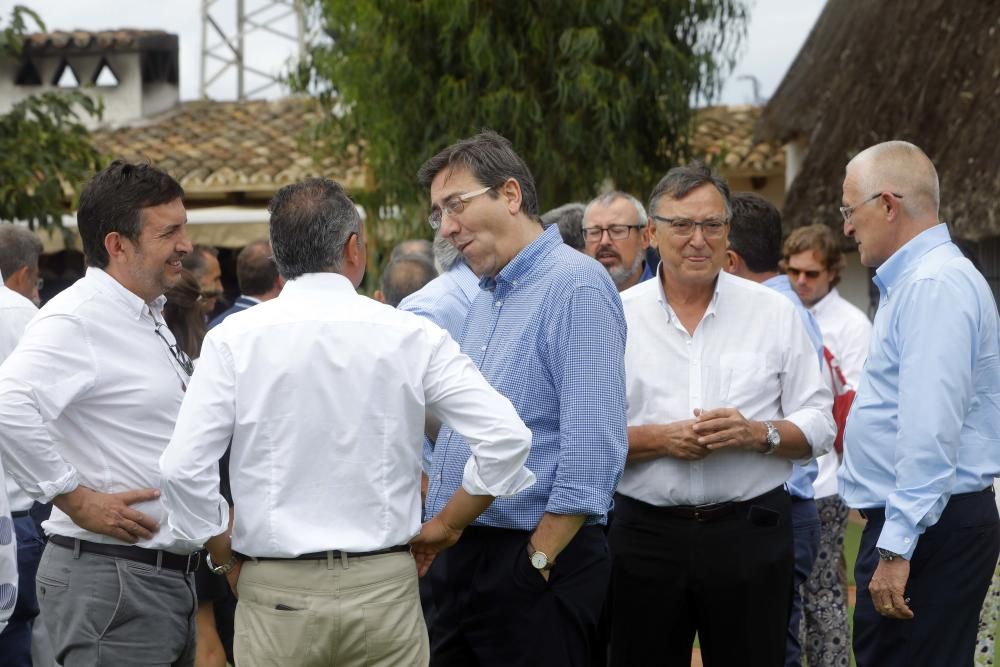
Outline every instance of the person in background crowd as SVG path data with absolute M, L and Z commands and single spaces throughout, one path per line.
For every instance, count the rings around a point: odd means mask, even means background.
M 435 665 L 585 665 L 597 637 L 597 626 L 607 589 L 610 565 L 603 525 L 623 465 L 626 448 L 623 355 L 626 329 L 618 295 L 605 270 L 564 244 L 557 228 L 541 229 L 533 175 L 506 138 L 487 130 L 444 149 L 421 166 L 417 180 L 431 193 L 430 225 L 459 250 L 480 281 L 481 291 L 472 303 L 460 344 L 494 387 L 509 397 L 533 435 L 527 466 L 538 478 L 530 491 L 495 502 L 431 568 L 430 577 L 436 615 L 430 630 Z M 459 487 L 470 445 L 460 435 L 443 426 L 435 442 L 426 507 L 427 517 L 438 517 L 452 493 Z
M 380 284 L 381 288 L 374 293 L 374 299 L 397 308 L 404 298 L 420 290 L 438 275 L 433 264 L 425 260 L 422 255 L 402 255 L 389 262 L 382 274 Z
M 732 218 L 730 224 L 727 271 L 732 274 L 764 285 L 782 294 L 792 302 L 816 351 L 818 364 L 825 380 L 824 341 L 815 317 L 805 307 L 786 276 L 779 272 L 782 244 L 782 225 L 780 212 L 772 204 L 762 197 L 753 193 L 739 192 L 732 195 Z M 795 576 L 785 658 L 785 667 L 800 667 L 803 649 L 800 637 L 803 604 L 802 587 L 812 572 L 820 544 L 820 520 L 814 498 L 814 482 L 818 472 L 817 462 L 813 460 L 803 466 L 795 465 L 785 486 L 791 497 Z
M 115 161 L 88 181 L 79 198 L 78 227 L 89 267 L 85 276 L 50 301 L 30 323 L 21 342 L 0 368 L 0 451 L 7 471 L 30 496 L 56 505 L 45 525 L 49 538 L 36 576 L 40 607 L 59 665 L 72 666 L 193 665 L 195 643 L 193 546 L 160 522 L 165 516 L 159 497 L 160 478 L 157 462 L 170 437 L 192 367 L 162 320 L 163 293 L 181 277 L 181 258 L 191 251 L 181 185 L 166 173 L 148 165 Z
M 427 665 L 428 642 L 417 593 L 417 573 L 424 573 L 437 552 L 458 540 L 465 526 L 499 495 L 513 495 L 532 485 L 533 475 L 524 467 L 531 436 L 508 401 L 492 389 L 444 331 L 427 321 L 355 294 L 367 266 L 364 231 L 354 204 L 338 184 L 319 178 L 281 188 L 270 204 L 270 234 L 279 271 L 288 281 L 280 297 L 230 317 L 206 337 L 201 359 L 177 421 L 176 433 L 160 460 L 170 526 L 193 541 L 207 541 L 210 571 L 227 575 L 237 593 L 236 664 L 302 664 Z M 420 437 L 426 411 L 468 435 L 473 454 L 464 467 L 462 486 L 449 499 L 441 515 L 420 527 Z M 232 441 L 234 515 L 219 492 L 218 459 Z M 274 447 L 281 447 L 281 467 L 274 468 Z
M 626 368 L 629 427 L 629 461 L 616 495 L 615 520 L 608 535 L 614 563 L 611 656 L 613 665 L 688 664 L 696 632 L 705 664 L 773 667 L 784 662 L 793 577 L 792 505 L 785 487 L 794 463 L 804 463 L 830 449 L 835 435 L 831 393 L 820 372 L 817 353 L 792 302 L 773 290 L 723 272 L 731 212 L 729 186 L 704 165 L 697 163 L 670 170 L 653 189 L 648 206 L 654 242 L 661 257 L 657 280 L 641 283 L 622 294 L 628 329 Z
M 803 588 L 803 643 L 810 667 L 838 667 L 847 664 L 850 654 L 850 632 L 847 611 L 847 580 L 843 546 L 849 509 L 838 494 L 836 477 L 840 462 L 841 453 L 831 452 L 818 459 L 819 472 L 814 484 L 817 508 L 821 520 L 820 546 L 813 571 Z M 871 323 L 865 313 L 842 297 L 836 288 L 845 264 L 841 244 L 829 227 L 822 224 L 815 224 L 793 230 L 784 243 L 782 265 L 799 296 L 815 316 L 823 336 L 824 344 L 836 357 L 850 387 L 856 389 L 860 381 L 871 335 Z
M 236 266 L 237 280 L 241 294 L 230 307 L 214 318 L 208 326 L 209 330 L 221 323 L 228 316 L 262 302 L 275 298 L 280 292 L 284 283 L 273 260 L 270 242 L 262 239 L 250 243 L 241 250 L 237 258 Z
M 843 464 L 839 473 L 841 497 L 867 518 L 855 568 L 857 599 L 854 616 L 854 651 L 859 667 L 928 664 L 969 664 L 973 659 L 978 615 L 1000 552 L 1000 523 L 991 483 L 1000 473 L 1000 454 L 995 437 L 1000 431 L 1000 322 L 989 284 L 951 241 L 947 226 L 938 219 L 940 195 L 938 176 L 932 162 L 915 144 L 892 140 L 863 150 L 848 163 L 843 185 L 844 232 L 857 243 L 862 265 L 876 269 L 874 281 L 881 293 L 868 357 L 846 427 Z
M 563 241 L 572 248 L 579 251 L 584 251 L 584 241 L 582 233 L 582 224 L 585 206 L 578 202 L 571 202 L 558 207 L 547 212 L 541 216 L 541 222 L 544 229 L 553 224 L 557 226 Z
M 202 315 L 201 304 L 202 298 L 198 281 L 190 271 L 183 270 L 176 283 L 170 286 L 164 293 L 166 300 L 163 307 L 164 321 L 172 333 L 179 349 L 195 361 L 200 356 L 201 346 L 207 330 Z
M 0 613 L 12 611 L 7 626 L 0 634 L 0 654 L 3 664 L 12 667 L 32 667 L 32 638 L 34 623 L 39 611 L 35 583 L 35 576 L 45 543 L 30 513 L 34 500 L 6 475 L 5 495 L 13 522 L 12 531 L 6 532 L 0 524 L 0 547 L 6 551 L 3 535 L 16 536 L 16 562 L 18 578 L 16 602 L 12 610 L 4 607 L 6 600 L 0 592 Z M 43 245 L 31 230 L 10 224 L 0 224 L 0 275 L 7 276 L 0 285 L 0 364 L 12 353 L 22 336 L 27 325 L 38 312 L 38 264 Z M 1 525 L 5 519 L 0 515 Z
M 435 255 L 431 241 L 424 239 L 409 239 L 400 242 L 395 246 L 390 254 L 390 263 L 395 260 L 405 256 L 417 255 L 433 265 L 435 259 Z
M 636 198 L 624 192 L 615 191 L 600 196 L 588 203 L 584 215 L 582 231 L 585 243 L 584 252 L 598 260 L 606 269 L 620 292 L 655 276 L 656 267 L 645 261 L 646 251 L 650 244 L 650 234 L 645 209 Z
M 218 259 L 218 252 L 214 247 L 202 245 L 195 245 L 194 250 L 182 258 L 183 268 L 191 272 L 198 281 L 202 297 L 201 306 L 204 318 L 207 323 L 215 311 L 219 298 L 223 293 L 221 278 L 221 269 Z

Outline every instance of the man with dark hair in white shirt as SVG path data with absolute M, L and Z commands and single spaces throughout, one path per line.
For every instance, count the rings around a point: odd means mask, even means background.
M 88 267 L 86 275 L 47 303 L 27 327 L 21 342 L 0 368 L 0 448 L 6 470 L 31 497 L 55 506 L 44 528 L 49 537 L 36 577 L 39 602 L 59 665 L 193 665 L 194 649 L 193 548 L 160 522 L 166 516 L 159 499 L 158 458 L 167 444 L 189 378 L 190 362 L 178 349 L 162 318 L 163 292 L 180 278 L 182 257 L 191 250 L 180 185 L 166 173 L 148 165 L 116 161 L 92 178 L 81 194 L 77 220 Z
M 355 206 L 340 186 L 323 178 L 283 187 L 271 203 L 270 235 L 276 263 L 288 281 L 279 297 L 231 316 L 208 334 L 172 439 L 160 461 L 171 528 L 195 542 L 207 541 L 211 571 L 227 575 L 240 598 L 236 616 L 235 656 L 237 664 L 427 665 L 429 639 L 419 603 L 417 575 L 425 572 L 438 551 L 457 542 L 465 527 L 498 497 L 516 494 L 535 481 L 525 466 L 532 437 L 509 401 L 493 389 L 445 331 L 424 319 L 356 294 L 366 268 L 365 234 Z M 465 434 L 472 448 L 461 485 L 441 512 L 421 528 L 421 445 L 425 412 Z M 231 440 L 232 511 L 219 492 L 218 460 Z
M 616 497 L 616 516 L 608 537 L 613 558 L 612 664 L 688 664 L 696 632 L 705 664 L 771 667 L 783 664 L 793 581 L 791 502 L 784 486 L 795 462 L 804 462 L 829 449 L 835 436 L 831 395 L 822 378 L 816 351 L 793 304 L 776 290 L 724 273 L 731 208 L 729 186 L 702 164 L 671 169 L 653 190 L 648 207 L 653 242 L 662 257 L 657 277 L 621 293 L 629 332 L 625 354 L 629 449 L 628 461 Z

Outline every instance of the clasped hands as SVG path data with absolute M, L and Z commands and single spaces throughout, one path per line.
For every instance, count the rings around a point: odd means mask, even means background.
M 718 408 L 710 410 L 694 409 L 695 418 L 672 423 L 668 432 L 667 449 L 670 456 L 683 460 L 701 460 L 714 451 L 730 448 L 739 448 L 757 452 L 766 450 L 767 429 L 762 422 L 748 421 L 736 408 Z

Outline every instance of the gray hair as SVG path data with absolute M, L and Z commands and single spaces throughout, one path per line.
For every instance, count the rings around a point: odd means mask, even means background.
M 428 262 L 424 256 L 419 254 L 412 254 L 401 256 L 391 260 L 383 272 L 381 278 L 380 286 L 387 304 L 397 308 L 403 299 L 419 290 L 436 277 L 437 273 L 432 263 Z
M 218 257 L 218 250 L 211 246 L 198 244 L 193 246 L 192 252 L 185 255 L 181 258 L 183 268 L 193 273 L 196 277 L 200 278 L 205 273 L 207 266 L 206 256 Z
M 645 227 L 648 219 L 646 210 L 638 199 L 628 193 L 621 191 L 613 191 L 600 195 L 589 202 L 586 207 L 584 214 L 584 219 L 594 205 L 609 206 L 619 199 L 623 199 L 629 202 L 636 210 L 636 224 L 640 227 Z
M 547 212 L 540 217 L 544 229 L 553 224 L 558 226 L 562 238 L 565 243 L 576 250 L 582 250 L 585 246 L 582 229 L 582 223 L 585 213 L 585 206 L 579 202 L 571 202 L 558 207 Z
M 932 161 L 919 147 L 906 141 L 892 140 L 871 146 L 854 157 L 848 164 L 849 169 L 853 166 L 857 174 L 859 187 L 866 197 L 881 192 L 889 191 L 902 195 L 901 205 L 912 215 L 924 212 L 933 212 L 934 216 L 938 215 L 940 200 L 940 188 L 938 175 Z
M 732 216 L 731 195 L 730 188 L 727 182 L 706 165 L 698 160 L 687 165 L 672 168 L 667 173 L 657 184 L 653 189 L 649 199 L 648 208 L 649 214 L 653 215 L 656 210 L 659 199 L 664 196 L 677 200 L 682 199 L 694 190 L 705 185 L 712 185 L 721 194 L 724 205 L 724 213 L 726 220 L 730 220 Z
M 433 263 L 434 257 L 432 245 L 430 241 L 423 239 L 407 239 L 396 244 L 392 250 L 390 256 L 390 262 L 406 255 L 418 255 L 423 257 L 429 262 Z
M 452 243 L 438 234 L 434 238 L 433 243 L 434 259 L 438 266 L 439 270 L 443 273 L 448 271 L 455 267 L 461 261 L 463 261 L 463 256 Z
M 338 272 L 342 265 L 344 248 L 352 234 L 361 234 L 361 219 L 356 207 L 341 185 L 328 179 L 312 178 L 299 183 L 288 185 L 279 190 L 269 204 L 270 220 L 270 238 L 275 262 L 281 274 L 289 281 L 307 273 Z
M 38 265 L 39 257 L 43 251 L 43 244 L 32 231 L 14 224 L 5 223 L 0 225 L 0 273 L 8 279 L 21 268 L 26 266 L 32 271 L 36 269 Z

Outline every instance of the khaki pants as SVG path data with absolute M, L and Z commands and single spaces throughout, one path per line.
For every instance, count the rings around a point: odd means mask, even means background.
M 429 663 L 428 636 L 421 609 L 415 563 L 409 552 L 324 561 L 245 561 L 238 584 L 239 600 L 236 613 L 234 649 L 236 662 L 240 667 L 289 666 L 423 666 Z

